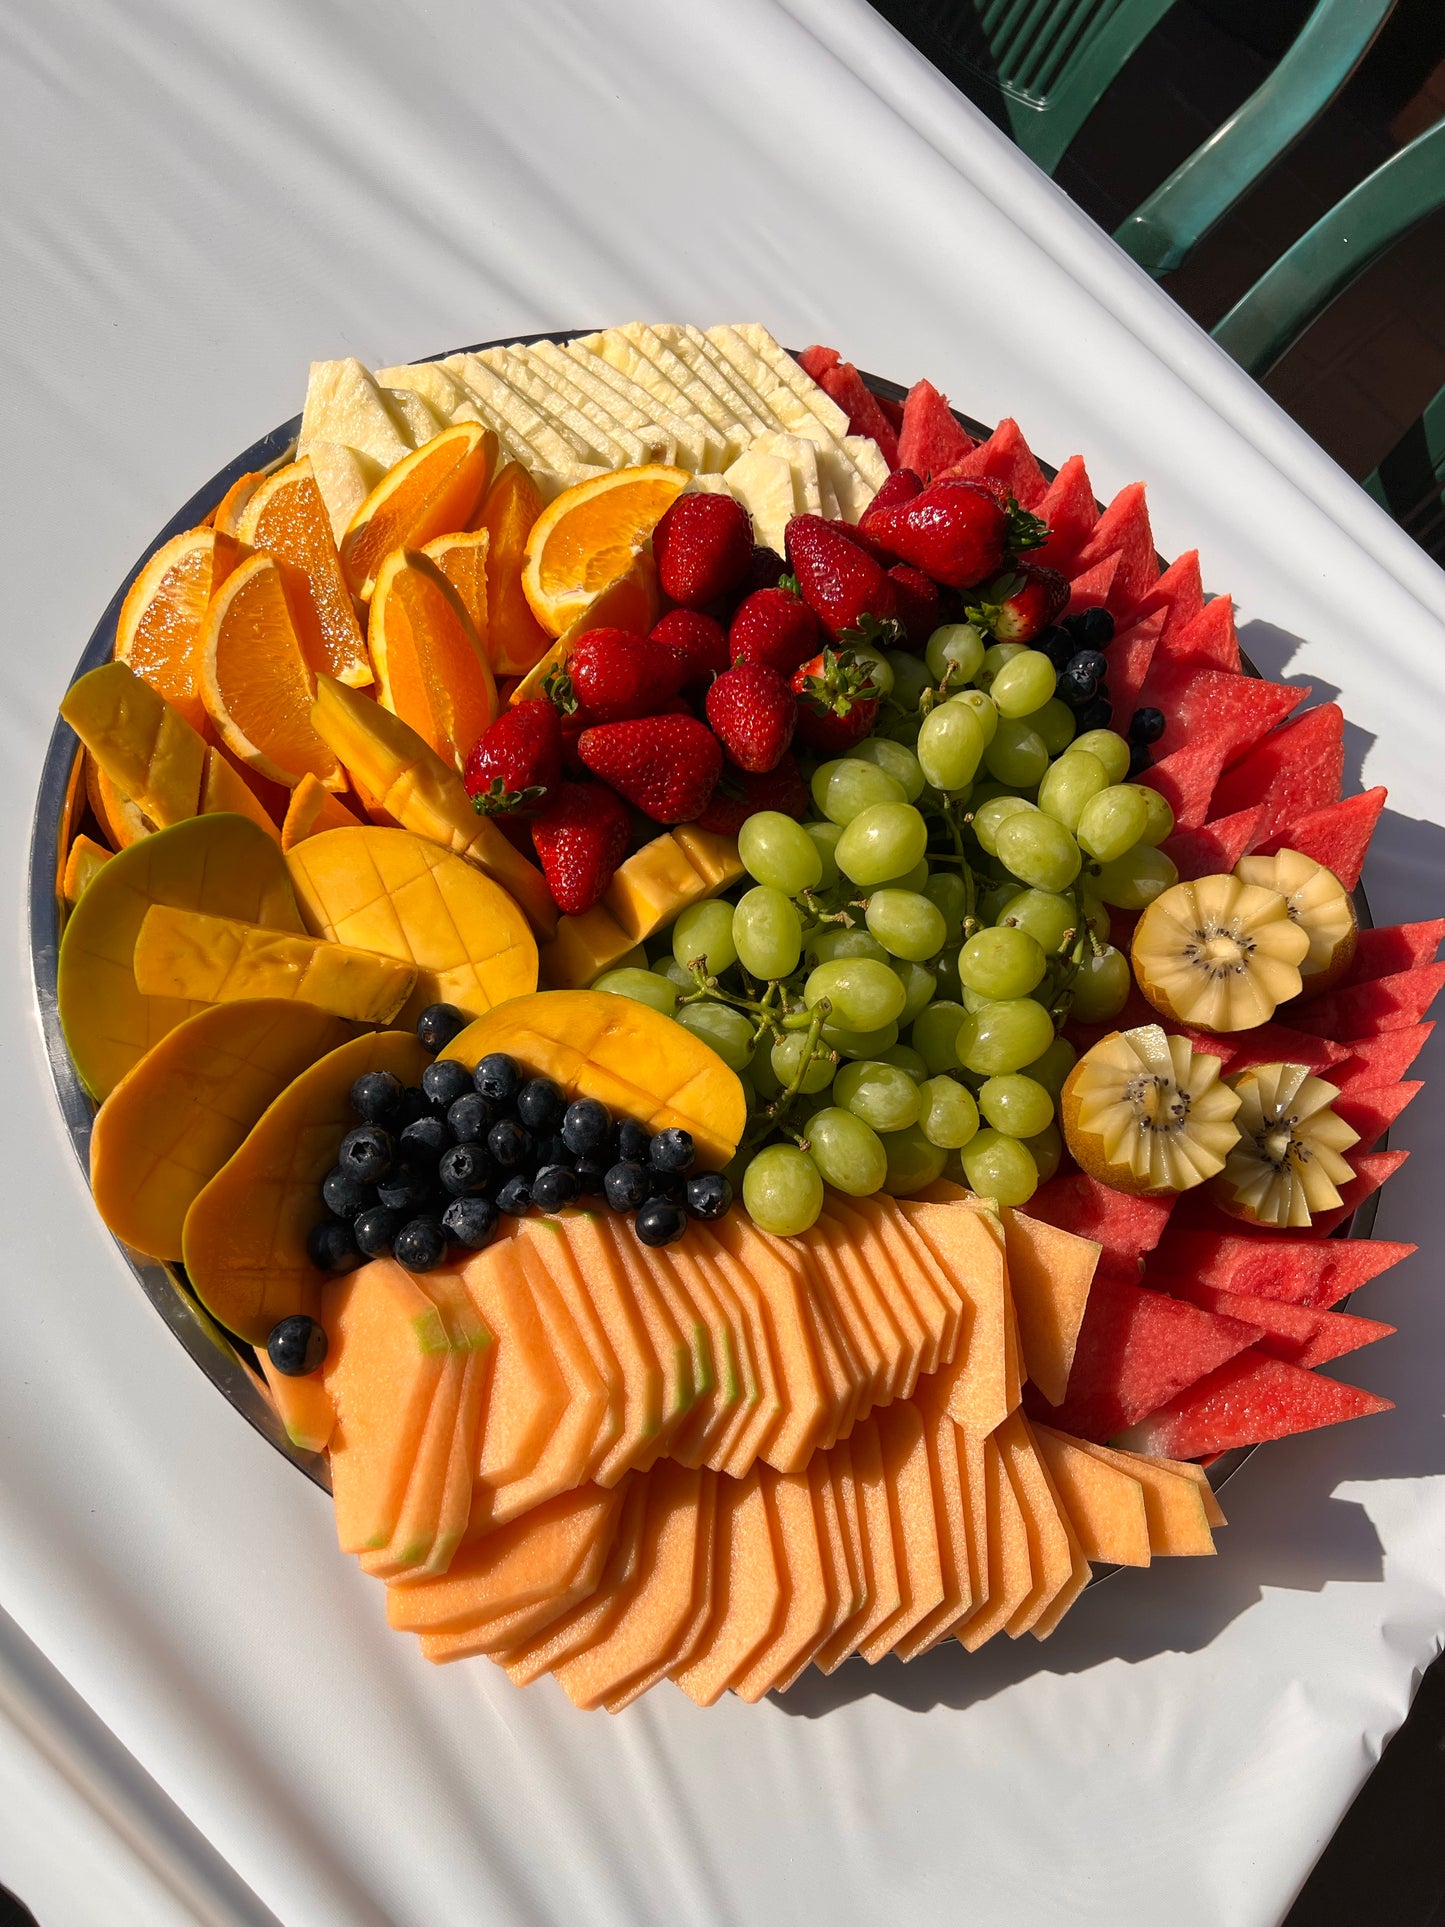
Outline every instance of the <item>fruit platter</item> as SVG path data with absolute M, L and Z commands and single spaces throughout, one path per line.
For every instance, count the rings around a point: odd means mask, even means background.
M 352 359 L 313 363 L 301 412 L 186 505 L 109 609 L 63 702 L 37 809 L 31 892 L 37 992 L 59 1099 L 100 1213 L 154 1303 L 227 1397 L 332 1495 L 338 1542 L 430 1662 L 486 1656 L 520 1686 L 550 1674 L 578 1707 L 616 1712 L 668 1681 L 701 1705 L 783 1691 L 806 1670 L 1051 1632 L 1102 1571 L 1216 1552 L 1229 1469 L 1269 1440 L 1380 1413 L 1389 1402 L 1321 1368 L 1393 1333 L 1345 1302 L 1414 1249 L 1368 1235 L 1437 991 L 1445 919 L 1373 928 L 1359 880 L 1385 791 L 1345 795 L 1341 708 L 1255 674 L 1196 553 L 1158 557 L 1142 482 L 1098 503 L 1081 455 L 1045 469 L 1014 422 L 974 423 L 926 380 L 895 388 L 818 343 L 794 356 L 763 327 L 628 323 L 373 370 Z

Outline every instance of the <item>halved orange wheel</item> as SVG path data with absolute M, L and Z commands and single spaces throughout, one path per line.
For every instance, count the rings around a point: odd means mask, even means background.
M 598 476 L 564 491 L 540 513 L 528 533 L 522 582 L 527 601 L 539 622 L 554 636 L 560 636 L 603 590 L 626 574 L 647 543 L 658 521 L 690 480 L 686 470 L 662 464 L 646 464 Z

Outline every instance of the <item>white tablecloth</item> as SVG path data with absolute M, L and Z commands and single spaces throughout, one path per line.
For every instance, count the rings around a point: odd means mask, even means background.
M 1395 1137 L 1420 1153 L 1387 1190 L 1378 1230 L 1425 1246 L 1361 1305 L 1404 1334 L 1346 1362 L 1396 1413 L 1261 1451 L 1230 1490 L 1220 1558 L 1111 1578 L 1052 1639 L 844 1672 L 770 1705 L 701 1711 L 663 1690 L 617 1720 L 576 1714 L 548 1681 L 520 1694 L 484 1662 L 435 1672 L 384 1626 L 381 1591 L 334 1551 L 326 1501 L 223 1404 L 146 1303 L 91 1209 L 51 1097 L 31 999 L 23 917 L 25 841 L 49 718 L 99 610 L 155 528 L 227 457 L 298 407 L 312 355 L 392 362 L 507 332 L 632 318 L 763 319 L 787 342 L 831 341 L 862 366 L 909 381 L 925 373 L 978 416 L 1012 413 L 1047 458 L 1084 449 L 1101 492 L 1144 475 L 1162 548 L 1200 547 L 1209 588 L 1234 591 L 1255 661 L 1345 701 L 1352 779 L 1389 782 L 1393 799 L 1366 877 L 1379 918 L 1429 914 L 1445 900 L 1440 774 L 1445 578 L 1080 215 L 859 0 L 489 0 L 256 0 L 243 10 L 163 0 L 7 0 L 0 39 L 6 276 L 0 310 L 5 700 L 0 705 L 7 926 L 0 1018 L 6 1293 L 0 1353 L 0 1604 L 118 1743 L 105 1773 L 136 1778 L 135 1827 L 117 1828 L 85 1772 L 0 1807 L 0 1876 L 24 1888 L 48 1809 L 51 1920 L 123 1919 L 94 1883 L 159 1878 L 200 1918 L 259 1918 L 186 1846 L 145 1775 L 286 1927 L 470 1927 L 470 1923 L 883 1921 L 1244 1927 L 1276 1921 L 1394 1726 L 1445 1628 L 1445 1297 L 1438 1285 L 1440 1082 L 1412 1106 Z

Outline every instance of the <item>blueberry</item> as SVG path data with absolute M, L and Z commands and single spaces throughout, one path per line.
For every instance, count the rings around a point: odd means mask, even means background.
M 516 1175 L 506 1181 L 496 1195 L 495 1203 L 497 1211 L 509 1215 L 523 1216 L 532 1206 L 530 1183 L 526 1176 Z
M 562 1119 L 561 1134 L 569 1149 L 577 1155 L 585 1156 L 599 1154 L 607 1143 L 611 1130 L 611 1120 L 607 1109 L 596 1099 L 580 1098 L 568 1106 Z
M 1097 677 L 1077 672 L 1071 666 L 1058 677 L 1055 693 L 1057 697 L 1077 713 L 1095 698 L 1098 686 Z
M 1076 711 L 1076 728 L 1080 734 L 1095 729 L 1108 728 L 1112 722 L 1113 710 L 1107 695 L 1100 693 Z
M 464 1094 L 473 1091 L 472 1075 L 462 1064 L 454 1060 L 437 1060 L 424 1070 L 421 1082 L 422 1088 L 430 1100 L 447 1108 Z
M 492 1173 L 491 1162 L 481 1145 L 463 1144 L 454 1146 L 443 1154 L 438 1167 L 438 1174 L 442 1188 L 448 1193 L 455 1196 L 478 1193 L 483 1189 Z
M 400 1166 L 392 1170 L 385 1179 L 378 1182 L 376 1192 L 378 1203 L 389 1210 L 412 1215 L 423 1209 L 431 1198 L 434 1186 L 434 1178 L 431 1170 Z
M 481 1059 L 474 1072 L 474 1086 L 478 1093 L 496 1103 L 509 1103 L 515 1096 L 522 1080 L 519 1068 L 511 1057 L 502 1053 L 491 1053 Z
M 378 1204 L 364 1211 L 354 1220 L 352 1228 L 358 1248 L 365 1257 L 373 1258 L 391 1255 L 393 1241 L 397 1232 L 406 1220 L 405 1210 Z
M 388 1071 L 371 1071 L 363 1074 L 354 1081 L 349 1094 L 350 1106 L 354 1113 L 366 1122 L 389 1124 L 401 1105 L 405 1088 L 398 1077 Z
M 681 1172 L 660 1170 L 650 1167 L 647 1172 L 648 1180 L 648 1195 L 653 1198 L 663 1198 L 680 1204 L 685 1198 L 685 1178 Z
M 393 1239 L 392 1254 L 398 1263 L 413 1272 L 427 1272 L 442 1263 L 446 1255 L 447 1237 L 440 1220 L 430 1217 L 418 1217 L 403 1225 Z
M 1161 738 L 1167 726 L 1163 712 L 1156 708 L 1145 706 L 1134 711 L 1128 730 L 1128 740 L 1132 743 L 1145 746 L 1152 744 Z
M 512 1171 L 526 1164 L 533 1149 L 533 1140 L 530 1132 L 514 1118 L 504 1117 L 488 1129 L 487 1148 L 496 1164 L 505 1170 Z
M 1130 782 L 1152 766 L 1153 759 L 1149 748 L 1146 744 L 1134 743 L 1131 747 L 1127 775 Z
M 1086 649 L 1077 651 L 1068 664 L 1070 674 L 1080 679 L 1088 679 L 1097 685 L 1107 676 L 1108 662 L 1102 653 L 1094 649 Z
M 433 1116 L 423 1116 L 408 1124 L 401 1133 L 398 1142 L 398 1154 L 404 1160 L 414 1164 L 434 1163 L 450 1145 L 450 1134 L 443 1119 Z
M 531 1181 L 530 1192 L 533 1205 L 544 1211 L 556 1211 L 577 1196 L 578 1186 L 575 1173 L 570 1167 L 555 1164 L 542 1166 Z
M 695 1155 L 692 1134 L 676 1127 L 660 1131 L 652 1140 L 650 1150 L 651 1163 L 656 1169 L 670 1172 L 685 1173 L 691 1168 Z
M 634 1222 L 638 1238 L 646 1245 L 656 1247 L 676 1242 L 685 1232 L 687 1227 L 687 1217 L 681 1206 L 670 1200 L 656 1198 L 648 1201 L 638 1212 Z
M 443 1212 L 442 1223 L 452 1241 L 471 1249 L 480 1249 L 490 1242 L 496 1231 L 498 1219 L 497 1207 L 487 1198 L 468 1196 L 454 1199 Z
M 307 1376 L 318 1370 L 327 1355 L 328 1341 L 324 1327 L 311 1317 L 298 1314 L 281 1319 L 269 1333 L 266 1349 L 270 1361 L 277 1371 L 288 1377 Z
M 394 1154 L 393 1141 L 388 1131 L 376 1124 L 364 1124 L 349 1132 L 343 1139 L 338 1151 L 337 1168 L 346 1175 L 367 1183 L 377 1180 L 390 1168 Z
M 343 1273 L 356 1267 L 361 1260 L 351 1224 L 337 1219 L 326 1219 L 314 1226 L 307 1237 L 307 1251 L 310 1261 L 317 1269 L 334 1273 Z
M 571 1170 L 575 1163 L 574 1155 L 560 1134 L 554 1132 L 543 1136 L 536 1141 L 533 1154 L 534 1169 L 539 1170 L 549 1165 L 562 1165 Z
M 616 1161 L 647 1163 L 650 1159 L 651 1136 L 644 1125 L 631 1118 L 623 1118 L 617 1125 L 614 1137 L 614 1153 Z
M 1078 649 L 1078 642 L 1070 632 L 1060 627 L 1055 626 L 1043 630 L 1030 646 L 1034 649 L 1046 655 L 1057 673 L 1066 669 Z
M 449 1106 L 446 1116 L 446 1123 L 452 1137 L 458 1145 L 482 1142 L 494 1118 L 494 1108 L 489 1101 L 474 1091 L 469 1090 Z
M 686 1207 L 691 1215 L 705 1221 L 716 1220 L 725 1215 L 733 1200 L 733 1190 L 730 1181 L 721 1173 L 707 1172 L 693 1175 L 687 1179 L 685 1189 Z
M 436 1003 L 423 1010 L 416 1022 L 416 1034 L 424 1049 L 434 1054 L 444 1049 L 467 1026 L 469 1019 L 456 1006 L 446 1003 Z
M 578 1158 L 574 1167 L 579 1193 L 586 1195 L 600 1194 L 603 1190 L 608 1165 L 604 1157 Z
M 435 1109 L 430 1100 L 419 1086 L 404 1088 L 399 1107 L 390 1127 L 398 1136 L 405 1127 L 420 1118 L 435 1115 Z
M 322 1199 L 331 1215 L 346 1220 L 352 1220 L 374 1202 L 374 1193 L 371 1186 L 345 1172 L 338 1164 L 328 1172 L 321 1185 Z
M 560 1124 L 566 1107 L 564 1095 L 555 1082 L 547 1078 L 534 1078 L 523 1084 L 516 1097 L 516 1111 L 523 1124 L 533 1131 L 541 1133 L 555 1131 Z
M 1095 649 L 1105 649 L 1115 636 L 1115 624 L 1112 615 L 1104 608 L 1093 608 L 1065 618 L 1061 626 L 1067 628 L 1077 639 L 1077 644 Z
M 624 1160 L 613 1164 L 605 1175 L 604 1188 L 608 1203 L 615 1211 L 628 1212 L 638 1209 L 648 1198 L 649 1171 L 642 1164 L 632 1160 Z

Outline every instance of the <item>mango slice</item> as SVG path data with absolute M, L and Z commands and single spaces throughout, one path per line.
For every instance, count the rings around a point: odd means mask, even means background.
M 136 987 L 133 967 L 134 945 L 146 912 L 155 903 L 239 919 L 303 935 L 303 927 L 279 849 L 257 826 L 240 816 L 221 814 L 193 818 L 140 840 L 111 859 L 97 875 L 67 922 L 59 951 L 57 984 L 60 1021 L 79 1076 L 94 1098 L 104 1099 L 148 1049 L 200 1006 L 185 999 L 145 997 Z
M 61 882 L 61 892 L 67 904 L 74 906 L 90 883 L 109 860 L 112 853 L 86 835 L 80 834 L 72 843 L 66 859 Z
M 566 989 L 587 987 L 636 947 L 602 901 L 583 913 L 560 917 L 553 939 L 541 947 L 539 954 L 539 981 L 548 989 Z
M 313 775 L 307 772 L 291 793 L 280 835 L 283 850 L 289 852 L 295 844 L 311 836 L 336 828 L 361 826 L 360 819 Z
M 199 808 L 201 814 L 229 813 L 245 816 L 275 841 L 280 842 L 280 832 L 253 790 L 218 746 L 212 745 L 206 749 L 205 766 Z
M 96 1206 L 113 1235 L 136 1250 L 161 1261 L 180 1258 L 184 1217 L 198 1193 L 230 1158 L 267 1107 L 307 1067 L 348 1040 L 348 1028 L 341 1020 L 301 1003 L 259 1000 L 208 1007 L 171 1030 L 134 1066 L 105 1100 L 94 1122 L 90 1144 L 91 1187 Z
M 470 1017 L 480 1017 L 498 1004 L 536 990 L 539 949 L 513 897 L 467 861 L 406 830 L 359 826 L 309 836 L 289 850 L 288 866 L 306 925 L 317 936 L 405 961 L 416 966 L 416 988 L 399 1021 L 408 1024 L 429 1004 L 442 1001 L 454 1004 Z
M 307 1234 L 323 1214 L 318 1186 L 335 1159 L 342 1136 L 356 1124 L 347 1100 L 354 1079 L 369 1070 L 387 1070 L 414 1086 L 430 1058 L 412 1033 L 390 1030 L 355 1038 L 314 1063 L 274 1099 L 238 1148 L 191 1204 L 183 1226 L 182 1255 L 193 1290 L 222 1325 L 254 1345 L 263 1346 L 276 1321 L 291 1314 L 317 1315 L 325 1277 L 310 1263 L 306 1249 Z
M 552 937 L 558 913 L 541 871 L 514 848 L 494 822 L 477 814 L 457 771 L 449 769 L 414 729 L 374 701 L 321 674 L 311 714 L 312 727 L 342 761 L 358 787 L 401 826 L 474 863 L 515 898 L 539 938 Z
M 359 1023 L 385 1024 L 393 1019 L 415 986 L 416 970 L 392 959 L 337 944 L 275 931 L 234 919 L 154 905 L 145 914 L 133 953 L 136 985 L 143 996 L 188 999 L 213 1004 L 261 998 L 294 999 Z
M 654 1131 L 675 1126 L 691 1131 L 701 1164 L 722 1166 L 733 1156 L 746 1121 L 746 1099 L 739 1079 L 706 1044 L 669 1018 L 636 1001 L 594 990 L 540 992 L 512 1000 L 468 1027 L 441 1053 L 472 1068 L 490 1051 L 508 1052 L 535 1073 L 552 1077 L 572 1096 L 595 1096 L 617 1114 L 634 1117 Z
M 86 674 L 70 687 L 60 705 L 60 712 L 108 776 L 158 828 L 169 827 L 197 814 L 206 752 L 205 741 L 168 701 L 124 663 L 112 661 Z

